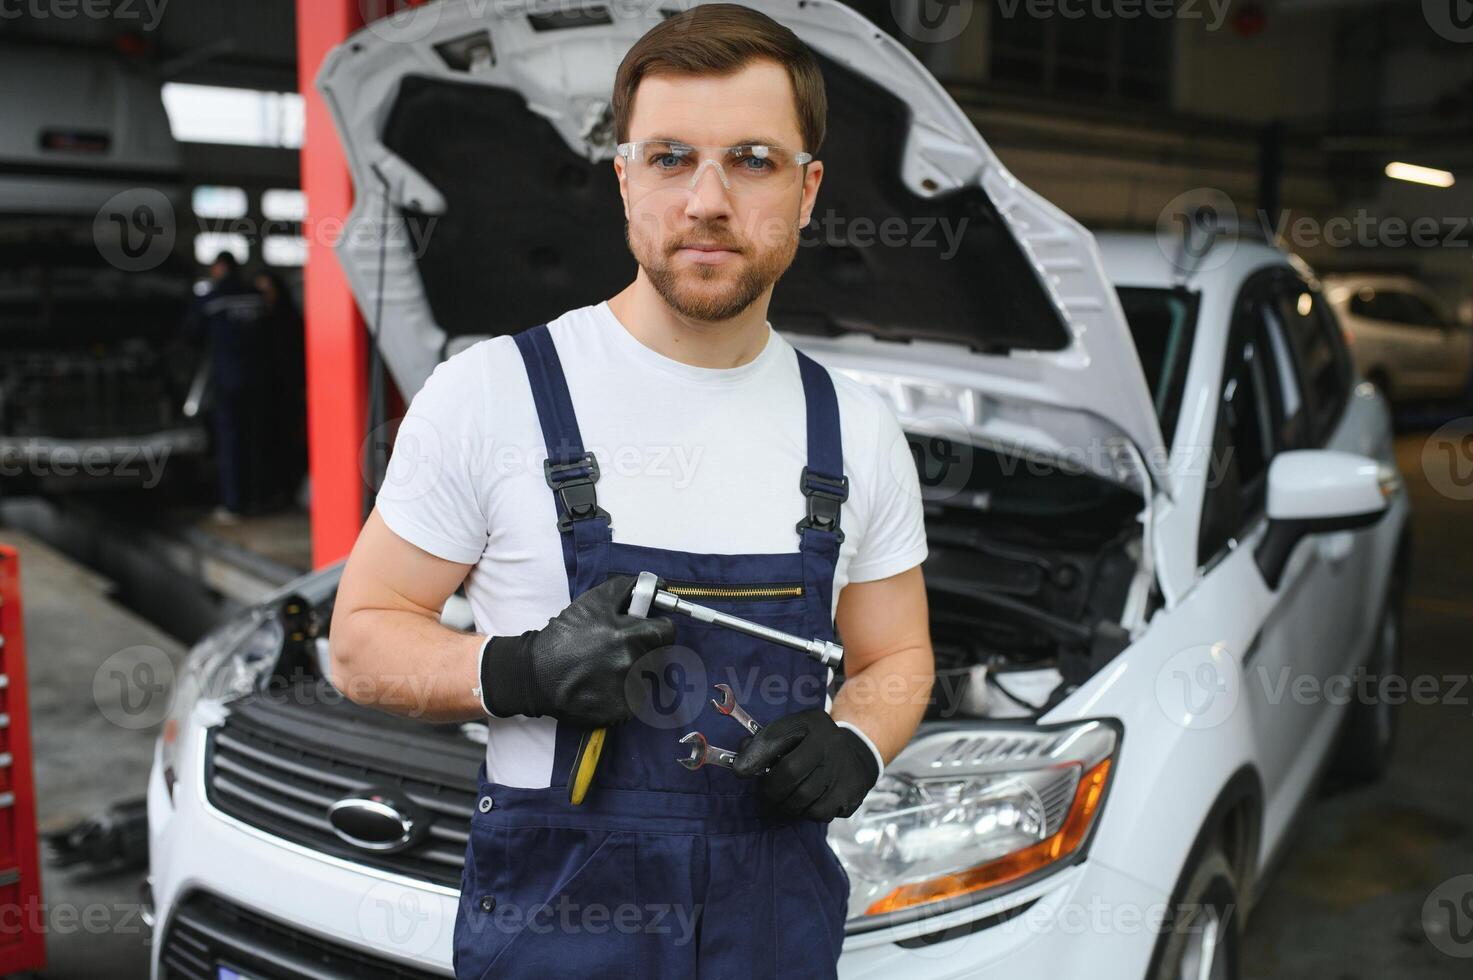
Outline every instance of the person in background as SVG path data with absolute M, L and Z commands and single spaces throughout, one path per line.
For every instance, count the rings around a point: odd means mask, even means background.
M 193 301 L 185 317 L 184 331 L 190 339 L 208 344 L 212 372 L 214 449 L 221 500 L 214 517 L 221 523 L 234 523 L 258 506 L 267 474 L 267 429 L 269 366 L 265 301 L 259 291 L 242 277 L 238 261 L 229 251 L 221 251 L 209 268 L 210 288 Z

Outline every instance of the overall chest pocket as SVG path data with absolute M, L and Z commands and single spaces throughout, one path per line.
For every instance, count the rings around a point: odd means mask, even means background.
M 663 583 L 665 591 L 694 602 L 723 604 L 734 603 L 743 605 L 754 602 L 780 602 L 786 599 L 798 599 L 804 596 L 805 588 L 802 582 L 776 582 L 726 583 L 667 580 Z
M 514 827 L 473 819 L 470 849 L 472 873 L 465 876 L 455 939 L 457 977 L 513 977 L 542 978 L 572 974 L 597 966 L 600 977 L 637 978 L 637 926 L 629 928 L 635 906 L 637 851 L 633 836 L 624 832 L 550 827 Z

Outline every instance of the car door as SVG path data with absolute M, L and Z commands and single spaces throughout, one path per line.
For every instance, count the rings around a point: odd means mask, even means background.
M 1345 418 L 1354 379 L 1348 350 L 1332 313 L 1319 294 L 1296 276 L 1277 276 L 1271 288 L 1270 323 L 1285 340 L 1286 371 L 1296 380 L 1303 399 L 1303 417 L 1299 423 L 1293 448 L 1323 448 L 1376 457 L 1379 448 L 1368 441 L 1368 431 Z M 1304 598 L 1316 611 L 1313 657 L 1321 682 L 1348 676 L 1362 659 L 1380 611 L 1356 600 L 1365 595 L 1371 577 L 1373 531 L 1364 529 L 1314 534 L 1298 545 L 1295 561 L 1304 560 L 1306 579 L 1300 588 Z
M 1253 552 L 1267 525 L 1265 509 L 1269 466 L 1277 453 L 1314 444 L 1333 403 L 1309 390 L 1301 365 L 1307 361 L 1285 320 L 1307 302 L 1308 313 L 1317 319 L 1323 299 L 1300 288 L 1299 280 L 1288 269 L 1266 272 L 1248 280 L 1236 305 L 1219 393 L 1213 458 L 1218 461 L 1216 477 L 1208 482 L 1199 535 L 1199 561 L 1207 575 L 1235 582 L 1239 596 L 1223 595 L 1258 613 L 1261 625 L 1242 656 L 1241 704 L 1251 713 L 1257 757 L 1270 804 L 1265 839 L 1275 839 L 1294 804 L 1306 792 L 1323 751 L 1327 702 L 1315 690 L 1343 661 L 1338 646 L 1348 633 L 1332 600 L 1338 590 L 1327 578 L 1323 554 L 1312 540 L 1297 547 L 1277 588 L 1269 589 L 1254 565 Z M 1322 355 L 1316 347 L 1307 356 Z
M 1444 348 L 1440 331 L 1426 321 L 1425 312 L 1415 296 L 1401 289 L 1383 287 L 1375 291 L 1374 297 L 1366 306 L 1363 315 L 1376 321 L 1385 334 L 1388 342 L 1393 391 L 1402 396 L 1420 395 L 1436 388 L 1438 375 L 1445 370 L 1440 362 Z
M 1422 371 L 1421 382 L 1431 395 L 1451 395 L 1461 391 L 1469 370 L 1469 353 L 1464 332 L 1455 326 L 1451 318 L 1440 309 L 1433 297 L 1407 291 L 1401 297 L 1405 315 L 1410 326 L 1418 330 L 1425 344 L 1419 352 L 1425 356 L 1425 362 L 1420 365 Z

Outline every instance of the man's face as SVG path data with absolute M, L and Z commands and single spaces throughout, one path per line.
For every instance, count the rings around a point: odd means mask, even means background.
M 822 174 L 822 163 L 812 162 L 779 193 L 748 193 L 726 188 L 714 167 L 701 167 L 695 187 L 649 190 L 632 184 L 624 158 L 614 159 L 626 212 L 628 246 L 654 288 L 675 312 L 695 320 L 724 321 L 743 312 L 783 275 L 796 255 L 799 228 L 809 220 Z M 774 61 L 756 60 L 730 76 L 657 75 L 644 78 L 637 91 L 627 139 L 673 139 L 692 146 L 728 146 L 759 139 L 794 151 L 804 150 L 791 82 L 785 69 Z

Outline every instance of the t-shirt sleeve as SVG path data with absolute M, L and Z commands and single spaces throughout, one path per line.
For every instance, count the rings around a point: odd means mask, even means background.
M 873 581 L 895 575 L 920 563 L 928 554 L 918 472 L 907 442 L 891 407 L 876 394 L 877 407 L 876 444 L 871 457 L 873 461 L 871 515 L 848 569 L 849 582 Z
M 476 345 L 441 362 L 412 401 L 398 431 L 376 507 L 383 520 L 396 535 L 427 552 L 450 561 L 472 565 L 480 559 L 487 543 L 488 527 L 484 482 L 476 473 L 476 461 L 483 457 L 486 418 L 483 376 L 477 368 L 484 352 Z

